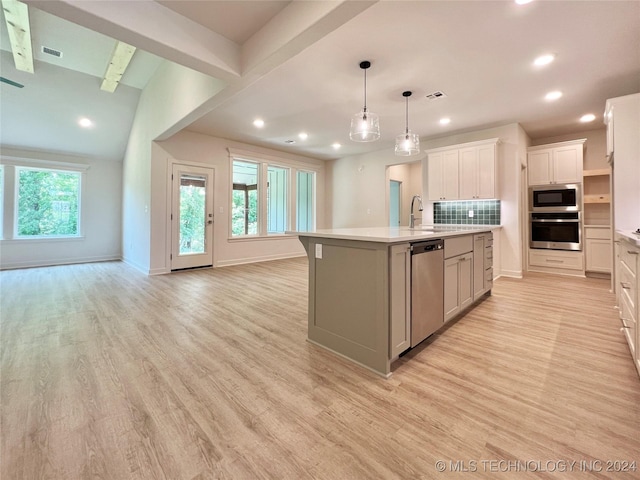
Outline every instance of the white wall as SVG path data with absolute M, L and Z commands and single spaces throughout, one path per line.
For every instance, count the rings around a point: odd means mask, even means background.
M 245 144 L 188 131 L 183 131 L 164 141 L 155 143 L 153 148 L 152 173 L 152 185 L 151 274 L 164 273 L 170 270 L 169 252 L 170 248 L 170 225 L 169 221 L 170 209 L 168 179 L 170 173 L 169 161 L 195 163 L 213 167 L 215 171 L 214 190 L 214 209 L 215 213 L 214 234 L 214 266 L 220 266 L 304 255 L 304 249 L 296 236 L 281 237 L 230 239 L 229 224 L 229 216 L 231 176 L 229 148 L 238 150 L 249 151 L 257 157 L 263 156 L 276 157 L 286 162 L 310 166 L 319 170 L 316 177 L 317 228 L 323 228 L 325 224 L 324 212 L 325 198 L 324 162 L 309 158 Z
M 151 211 L 153 207 L 151 185 L 152 170 L 151 166 L 152 146 L 153 140 L 169 129 L 183 118 L 219 92 L 224 86 L 223 82 L 174 63 L 164 61 L 142 92 L 132 127 L 123 164 L 123 185 L 122 244 L 123 260 L 146 273 L 150 272 L 151 258 Z
M 401 189 L 401 203 L 400 226 L 409 226 L 410 205 L 413 195 L 422 195 L 422 166 L 420 161 L 414 163 L 389 166 L 387 172 L 387 200 L 386 204 L 388 208 L 389 181 L 394 180 L 402 182 Z M 416 203 L 414 213 L 416 218 L 416 222 L 421 223 L 418 219 L 422 219 L 422 212 L 419 212 Z M 389 212 L 387 207 L 386 217 L 389 218 Z
M 391 148 L 368 154 L 343 158 L 329 162 L 327 174 L 327 208 L 332 228 L 379 226 L 386 226 L 388 221 L 386 201 L 387 195 L 386 174 L 387 166 L 399 163 Z M 521 180 L 522 162 L 526 157 L 527 138 L 517 123 L 504 126 L 429 140 L 420 142 L 423 150 L 499 137 L 501 141 L 498 147 L 498 190 L 502 208 L 502 228 L 500 232 L 500 264 L 502 271 L 493 273 L 509 276 L 521 277 L 523 269 L 523 252 L 521 234 L 522 222 L 521 215 Z M 427 193 L 427 173 L 426 156 L 422 160 L 422 192 Z M 425 202 L 425 211 L 426 223 L 433 218 L 432 202 Z
M 586 138 L 584 157 L 583 167 L 585 170 L 590 169 L 599 169 L 608 167 L 606 155 L 606 129 L 603 125 L 603 127 L 572 134 L 534 139 L 531 141 L 531 145 L 534 146 L 580 139 Z
M 13 163 L 20 164 L 20 159 L 55 162 L 83 167 L 89 167 L 83 175 L 81 209 L 81 230 L 85 237 L 70 239 L 34 239 L 2 240 L 0 251 L 0 268 L 13 268 L 65 264 L 119 259 L 121 255 L 121 218 L 122 162 L 73 156 L 60 154 L 12 149 L 2 146 L 2 158 L 10 157 Z M 9 208 L 13 205 L 13 191 L 5 191 L 4 207 Z M 5 215 L 4 233 L 12 231 L 11 218 Z M 37 166 L 56 168 L 55 165 L 43 163 Z M 5 173 L 13 169 L 6 165 Z

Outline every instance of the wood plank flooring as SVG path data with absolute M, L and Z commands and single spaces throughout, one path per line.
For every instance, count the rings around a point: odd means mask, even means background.
M 607 471 L 606 461 L 640 461 L 640 382 L 622 336 L 607 281 L 532 274 L 522 280 L 498 279 L 491 296 L 445 331 L 436 335 L 395 363 L 393 376 L 387 381 L 306 341 L 307 267 L 305 258 L 258 264 L 147 277 L 118 262 L 30 269 L 1 272 L 1 426 L 0 475 L 1 479 L 261 479 L 613 478 L 638 479 L 640 473 Z M 563 468 L 561 461 L 585 462 Z M 437 460 L 444 460 L 444 472 L 437 471 Z M 473 470 L 473 474 L 450 471 L 454 468 Z

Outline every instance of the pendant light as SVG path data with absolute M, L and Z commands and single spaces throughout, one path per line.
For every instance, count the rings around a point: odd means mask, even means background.
M 364 71 L 364 106 L 361 112 L 353 115 L 351 122 L 350 139 L 357 142 L 370 142 L 378 140 L 380 137 L 379 118 L 377 114 L 369 112 L 366 105 L 366 71 L 372 64 L 368 61 L 362 61 L 359 65 Z
M 396 136 L 395 150 L 395 154 L 399 156 L 409 156 L 418 154 L 420 151 L 419 140 L 419 136 L 411 132 L 408 127 L 408 98 L 412 95 L 412 91 L 404 91 L 402 94 L 406 101 L 406 125 L 405 132 Z

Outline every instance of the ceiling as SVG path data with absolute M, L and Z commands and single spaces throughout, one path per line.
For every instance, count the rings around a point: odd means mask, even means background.
M 358 154 L 393 147 L 394 137 L 405 129 L 404 89 L 414 91 L 409 100 L 409 127 L 424 140 L 516 122 L 534 139 L 601 128 L 605 99 L 640 92 L 640 2 L 537 1 L 521 6 L 511 1 L 397 1 L 374 2 L 354 17 L 330 29 L 314 42 L 246 82 L 229 80 L 230 89 L 209 111 L 188 126 L 187 130 L 325 159 Z M 98 112 L 113 106 L 119 93 L 127 107 L 121 110 L 123 130 L 109 136 L 119 146 L 108 155 L 122 158 L 139 93 L 159 64 L 162 50 L 137 51 L 121 85 L 112 97 L 96 88 L 79 89 L 78 83 L 100 83 L 114 40 L 35 9 L 30 5 L 36 72 L 43 82 L 32 85 L 7 64 L 3 51 L 2 76 L 16 76 L 28 83 L 20 90 L 2 84 L 1 143 L 26 147 L 14 139 L 40 138 L 28 116 L 62 120 L 62 112 L 55 105 L 55 91 L 78 108 L 91 105 Z M 240 47 L 250 44 L 258 32 L 283 19 L 296 2 L 272 1 L 158 1 L 168 14 L 183 18 L 174 25 L 184 28 L 186 18 L 195 26 L 216 32 Z M 350 117 L 363 107 L 363 74 L 358 65 L 364 59 L 373 63 L 367 74 L 367 107 L 380 116 L 381 140 L 373 143 L 352 143 L 348 136 Z M 75 152 L 79 133 L 75 130 L 56 134 L 56 150 Z M 65 51 L 60 66 L 39 52 L 41 44 Z M 533 67 L 533 58 L 551 51 L 557 59 L 546 67 Z M 18 112 L 23 101 L 12 100 L 17 94 L 32 98 L 28 112 Z M 564 95 L 554 103 L 544 100 L 545 93 L 560 89 Z M 577 119 L 586 112 L 597 115 L 592 124 L 580 124 Z M 440 89 L 447 97 L 428 101 L 426 95 Z M 251 124 L 256 117 L 265 120 L 265 127 L 259 130 Z M 106 157 L 101 143 L 94 143 L 95 153 Z M 74 75 L 87 76 L 88 82 L 71 81 Z M 446 116 L 452 120 L 448 126 L 439 125 L 439 119 Z M 297 138 L 302 130 L 308 134 L 307 141 Z M 337 151 L 331 147 L 336 141 L 343 146 Z M 1 47 L 7 50 L 4 30 Z M 37 148 L 49 148 L 44 140 Z M 17 124 L 7 131 L 8 121 Z

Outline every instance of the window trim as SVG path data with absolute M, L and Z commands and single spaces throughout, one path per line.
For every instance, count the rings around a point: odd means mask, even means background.
M 0 242 L 8 244 L 13 244 L 37 242 L 53 242 L 76 241 L 85 239 L 84 226 L 85 222 L 86 200 L 85 190 L 87 178 L 86 174 L 91 165 L 79 163 L 56 161 L 6 155 L 0 155 L 0 164 L 4 169 L 4 183 L 2 203 L 2 214 L 0 218 L 3 224 L 2 234 Z M 17 236 L 17 223 L 18 193 L 19 189 L 18 172 L 20 168 L 36 170 L 49 170 L 66 173 L 78 173 L 80 177 L 78 209 L 78 234 L 61 236 Z
M 288 226 L 286 230 L 293 230 L 297 224 L 297 172 L 314 173 L 314 184 L 313 207 L 314 216 L 313 227 L 316 228 L 317 223 L 317 191 L 318 177 L 323 170 L 323 166 L 280 157 L 272 155 L 237 149 L 227 148 L 229 155 L 229 196 L 228 233 L 227 238 L 229 242 L 266 239 L 296 238 L 296 235 L 284 233 L 267 233 L 266 216 L 267 212 L 266 197 L 266 182 L 268 167 L 270 166 L 288 169 L 287 216 Z M 233 236 L 232 231 L 233 180 L 233 161 L 253 163 L 259 165 L 258 192 L 258 234 Z

